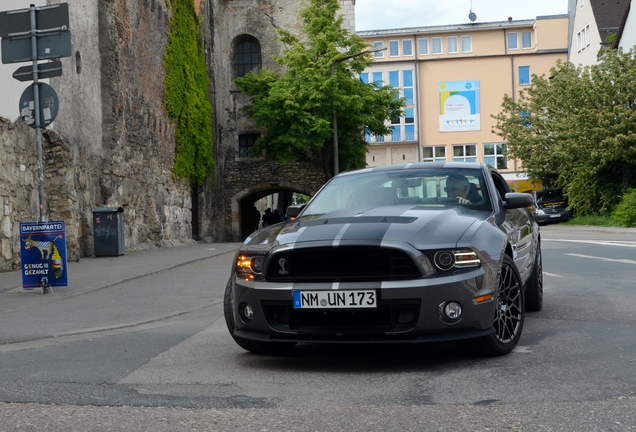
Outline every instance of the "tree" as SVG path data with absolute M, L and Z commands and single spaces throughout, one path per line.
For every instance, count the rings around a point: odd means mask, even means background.
M 493 130 L 508 142 L 509 155 L 521 160 L 524 168 L 530 175 L 565 189 L 572 205 L 579 214 L 608 214 L 620 200 L 622 194 L 636 183 L 636 68 L 636 56 L 634 50 L 625 53 L 621 50 L 610 50 L 599 63 L 590 67 L 577 67 L 567 62 L 558 62 L 548 78 L 533 75 L 531 87 L 519 92 L 517 101 L 506 95 L 502 104 L 502 111 L 494 117 L 497 123 Z
M 284 29 L 278 29 L 280 40 L 287 48 L 282 55 L 273 57 L 281 67 L 277 71 L 264 69 L 257 73 L 251 73 L 236 79 L 237 88 L 253 98 L 251 106 L 247 107 L 247 112 L 264 132 L 252 149 L 252 155 L 263 155 L 267 158 L 281 163 L 320 160 L 327 179 L 331 177 L 331 168 L 333 164 L 333 137 L 332 120 L 334 109 L 337 117 L 340 170 L 347 170 L 364 167 L 366 163 L 367 142 L 363 139 L 365 130 L 378 135 L 390 134 L 390 126 L 385 126 L 385 120 L 401 116 L 404 103 L 397 90 L 389 86 L 363 83 L 356 75 L 362 72 L 372 61 L 372 55 L 368 53 L 343 62 L 337 61 L 345 56 L 359 53 L 368 49 L 363 39 L 342 28 L 343 18 L 338 14 L 339 0 L 309 0 L 308 5 L 301 11 L 303 40 Z

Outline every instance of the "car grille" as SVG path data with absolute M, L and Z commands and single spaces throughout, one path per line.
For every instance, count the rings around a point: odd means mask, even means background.
M 371 338 L 373 334 L 396 331 L 405 331 L 414 327 L 418 321 L 420 306 L 419 300 L 414 299 L 410 300 L 388 301 L 379 301 L 378 306 L 373 309 L 341 310 L 299 310 L 292 307 L 291 302 L 263 302 L 262 306 L 269 325 L 276 330 L 300 332 L 317 340 L 337 334 L 346 338 L 347 334 L 355 335 L 358 340 L 361 334 L 367 333 Z
M 543 210 L 545 214 L 552 214 L 561 213 L 565 211 L 566 210 L 566 206 L 549 206 L 545 207 L 542 207 L 542 211 Z
M 274 254 L 270 259 L 266 274 L 266 281 L 302 281 L 306 282 L 331 281 L 363 281 L 401 279 L 420 277 L 421 273 L 410 257 L 403 251 L 392 249 L 376 247 L 326 247 L 322 248 L 292 249 Z

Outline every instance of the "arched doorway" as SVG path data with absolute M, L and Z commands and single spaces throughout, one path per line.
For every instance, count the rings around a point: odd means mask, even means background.
M 311 196 L 317 191 L 309 190 L 286 183 L 287 182 L 274 185 L 269 184 L 264 187 L 257 187 L 239 192 L 232 200 L 233 216 L 233 224 L 232 228 L 234 235 L 243 240 L 249 236 L 254 230 L 254 226 L 252 217 L 255 204 L 260 212 L 261 218 L 265 208 L 270 207 L 273 212 L 276 208 L 282 216 L 284 215 L 288 206 L 292 204 L 293 194 L 297 193 Z

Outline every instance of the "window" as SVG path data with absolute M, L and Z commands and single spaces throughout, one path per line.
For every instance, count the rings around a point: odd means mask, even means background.
M 234 71 L 236 77 L 241 77 L 251 71 L 257 74 L 260 69 L 261 60 L 260 51 L 260 43 L 253 37 L 248 35 L 238 36 L 235 44 L 234 55 Z
M 405 115 L 404 119 L 405 125 L 405 141 L 415 141 L 415 137 L 414 114 L 414 108 L 405 108 Z
M 448 53 L 451 54 L 458 53 L 458 37 L 456 36 L 449 36 L 447 39 Z
M 495 144 L 484 144 L 484 162 L 490 165 L 495 168 L 500 169 L 507 169 L 506 144 L 502 143 L 497 143 Z
M 476 149 L 476 144 L 467 144 L 465 145 L 453 145 L 453 162 L 477 162 Z
M 521 66 L 517 69 L 519 69 L 519 85 L 526 85 L 530 84 L 530 67 L 528 66 Z
M 428 55 L 429 53 L 428 38 L 421 38 L 419 39 L 418 40 L 418 54 L 421 55 Z
M 507 36 L 508 40 L 508 49 L 510 50 L 514 50 L 518 49 L 518 35 L 515 31 L 510 33 L 509 32 Z
M 379 51 L 381 52 L 374 52 L 374 58 L 383 58 L 384 56 L 384 51 Z M 383 47 L 384 45 L 385 44 L 381 41 L 374 41 L 373 44 L 374 47 Z
M 399 88 L 400 87 L 399 80 L 399 72 L 397 71 L 390 71 L 389 74 L 389 85 L 395 88 Z
M 364 72 L 366 73 L 361 73 L 359 76 L 359 78 L 363 83 L 368 84 L 369 84 L 369 73 Z
M 591 36 L 590 30 L 589 23 L 585 28 L 585 36 L 586 34 L 585 41 L 585 45 L 588 46 L 590 45 L 590 34 Z
M 383 85 L 383 79 L 382 72 L 373 72 L 372 77 L 373 75 L 373 82 L 381 86 Z
M 436 38 L 432 38 L 432 54 L 442 54 L 443 50 L 442 49 L 442 38 L 438 37 L 434 37 Z
M 409 39 L 406 39 L 402 41 L 402 52 L 403 56 L 412 56 L 413 54 L 413 41 Z
M 527 32 L 523 32 L 521 33 L 522 45 L 522 49 L 531 49 L 532 47 L 532 32 L 528 31 Z
M 239 140 L 239 152 L 238 156 L 241 158 L 245 158 L 254 157 L 254 155 L 250 154 L 250 150 L 255 144 L 260 134 L 242 134 L 238 136 Z
M 461 37 L 462 51 L 462 53 L 465 53 L 472 52 L 472 36 L 468 35 L 465 35 Z
M 393 41 L 389 41 L 389 56 L 391 57 L 395 57 L 399 56 L 399 41 L 395 40 L 391 40 Z
M 423 162 L 446 162 L 446 146 L 422 146 L 423 158 Z

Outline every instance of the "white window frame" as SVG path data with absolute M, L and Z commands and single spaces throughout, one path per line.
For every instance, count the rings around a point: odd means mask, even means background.
M 525 32 L 521 32 L 521 48 L 524 49 L 531 49 L 533 48 L 532 33 L 531 31 L 523 31 Z M 530 43 L 529 46 L 525 46 L 524 43 L 524 35 L 529 35 L 530 39 Z
M 470 35 L 462 35 L 461 38 L 461 52 L 464 53 L 470 53 L 473 51 L 472 48 L 472 36 Z M 468 49 L 465 49 L 465 46 L 464 41 L 467 40 L 469 45 Z
M 506 154 L 507 150 L 507 144 L 502 142 L 497 142 L 493 143 L 483 143 L 484 157 L 484 163 L 487 163 L 485 158 L 495 158 L 495 164 L 494 168 L 499 169 L 508 169 L 508 158 Z M 493 151 L 493 155 L 486 155 L 486 146 L 492 146 Z M 502 146 L 503 153 L 497 153 L 497 144 Z M 500 161 L 504 161 L 503 162 L 500 167 L 499 163 Z
M 377 51 L 379 52 L 374 52 L 374 58 L 384 58 L 384 51 Z M 373 47 L 382 47 L 384 46 L 384 42 L 382 41 L 374 41 L 373 43 Z
M 508 32 L 507 35 L 507 44 L 508 50 L 518 50 L 519 48 L 518 33 L 516 32 Z M 511 45 L 511 38 L 514 34 L 515 45 L 513 48 Z
M 459 53 L 459 47 L 458 45 L 459 41 L 457 36 L 448 36 L 447 39 L 447 46 L 448 54 L 455 54 Z
M 444 145 L 439 145 L 435 146 L 423 146 L 423 150 L 425 148 L 432 148 L 433 157 L 422 157 L 422 161 L 425 162 L 445 162 L 448 160 L 446 159 L 447 147 Z M 444 149 L 444 156 L 437 156 L 438 150 L 440 149 Z
M 443 41 L 441 37 L 433 37 L 431 41 L 432 45 L 431 47 L 431 51 L 433 55 L 442 55 L 443 53 Z M 438 41 L 439 41 L 439 48 L 440 48 L 439 52 L 435 52 L 435 42 Z
M 428 38 L 419 38 L 418 41 L 418 55 L 429 55 L 429 42 Z M 422 45 L 423 43 L 425 47 L 425 52 L 420 49 Z
M 389 57 L 399 57 L 400 55 L 400 41 L 398 40 L 389 40 Z M 394 47 L 397 51 L 396 55 L 393 53 Z
M 456 162 L 475 162 L 471 160 L 467 161 L 467 158 L 478 160 L 477 148 L 477 144 L 457 144 L 452 146 L 452 161 Z M 475 154 L 469 156 L 466 151 L 468 147 L 474 148 Z M 455 156 L 455 148 L 462 148 L 462 156 Z
M 413 40 L 411 39 L 403 39 L 402 42 L 402 56 L 406 56 L 411 57 L 413 56 Z

